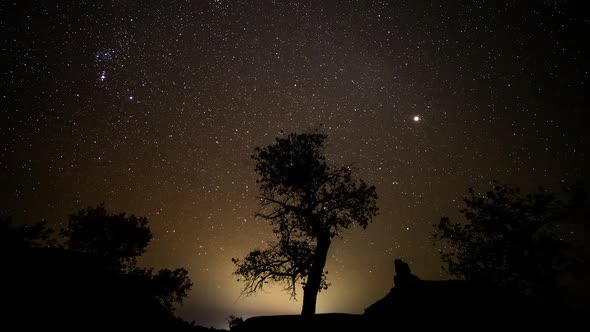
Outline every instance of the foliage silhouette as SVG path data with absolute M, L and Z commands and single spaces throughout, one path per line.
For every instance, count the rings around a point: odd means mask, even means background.
M 302 315 L 306 316 L 315 314 L 317 295 L 320 290 L 328 287 L 324 268 L 331 240 L 354 224 L 366 228 L 368 224 L 377 213 L 376 201 L 377 194 L 374 186 L 369 186 L 361 179 L 354 179 L 351 167 L 335 167 L 328 164 L 324 155 L 326 135 L 317 133 L 305 134 L 292 133 L 283 138 L 277 138 L 275 143 L 264 148 L 256 148 L 255 153 L 252 157 L 256 163 L 255 169 L 260 178 L 256 181 L 259 185 L 261 210 L 256 216 L 269 222 L 279 240 L 265 249 L 257 249 L 251 252 L 243 259 L 231 259 L 236 266 L 235 275 L 245 282 L 244 293 L 248 295 L 259 291 L 269 282 L 283 283 L 286 289 L 295 298 L 298 283 L 302 283 L 304 292 L 303 298 Z
M 65 238 L 65 244 L 68 249 L 95 256 L 101 257 L 117 269 L 124 270 L 131 270 L 136 266 L 137 258 L 143 254 L 152 237 L 152 233 L 147 225 L 148 221 L 145 217 L 128 216 L 124 213 L 114 214 L 109 213 L 102 204 L 94 208 L 90 207 L 81 210 L 76 214 L 70 215 L 68 226 L 61 233 Z
M 239 329 L 243 326 L 244 322 L 244 320 L 242 317 L 234 316 L 236 315 L 231 315 L 225 320 L 229 323 L 228 324 L 230 331 L 234 331 Z
M 567 261 L 564 255 L 567 243 L 560 239 L 559 225 L 571 218 L 575 209 L 576 196 L 571 204 L 567 204 L 542 188 L 535 192 L 523 195 L 518 187 L 495 184 L 491 190 L 482 195 L 470 188 L 467 196 L 464 200 L 466 207 L 460 210 L 467 222 L 453 222 L 447 217 L 441 218 L 434 233 L 434 239 L 441 247 L 440 253 L 447 270 L 451 275 L 468 280 L 486 282 L 527 295 L 546 297 L 550 301 L 555 301 L 557 280 Z
M 152 269 L 143 269 L 137 268 L 129 272 L 129 274 L 138 278 L 146 284 L 149 292 L 153 298 L 157 299 L 162 306 L 173 313 L 175 304 L 181 305 L 184 299 L 188 294 L 192 286 L 192 282 L 188 276 L 188 272 L 185 268 L 180 268 L 173 270 L 167 269 L 163 269 L 154 274 Z
M 48 245 L 51 231 L 44 223 L 23 226 L 13 225 L 11 220 L 0 220 L 0 258 L 3 263 L 3 272 L 0 276 L 0 307 L 3 317 L 0 328 L 18 326 L 20 330 L 76 330 L 99 331 L 116 329 L 184 331 L 207 330 L 173 316 L 175 305 L 182 304 L 192 285 L 187 270 L 181 268 L 173 270 L 165 269 L 156 271 L 134 267 L 136 259 L 146 248 L 151 237 L 146 218 L 132 216 L 126 217 L 124 213 L 111 216 L 101 204 L 98 208 L 88 208 L 71 217 L 70 224 L 61 233 L 67 235 L 66 247 Z M 119 248 L 109 247 L 118 244 Z
M 22 225 L 20 226 L 14 225 L 11 219 L 9 218 L 4 220 L 0 219 L 0 246 L 6 249 L 17 249 L 37 247 L 51 245 L 50 237 L 53 232 L 53 229 L 47 227 L 47 223 L 44 221 L 29 225 Z

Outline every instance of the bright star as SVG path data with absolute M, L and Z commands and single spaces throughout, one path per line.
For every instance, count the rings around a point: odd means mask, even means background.
M 413 117 L 414 122 L 419 122 L 421 120 L 419 116 L 417 115 Z

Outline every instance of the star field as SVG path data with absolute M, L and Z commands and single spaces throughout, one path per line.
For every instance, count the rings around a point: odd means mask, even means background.
M 181 1 L 100 1 L 36 2 L 32 4 L 2 2 L 2 69 L 0 127 L 0 214 L 24 223 L 46 219 L 55 226 L 64 224 L 69 213 L 103 202 L 111 210 L 147 216 L 155 236 L 141 263 L 159 267 L 187 267 L 194 284 L 192 293 L 178 313 L 200 325 L 226 327 L 224 319 L 231 314 L 245 316 L 299 312 L 300 306 L 278 287 L 252 298 L 239 298 L 241 285 L 232 276 L 231 257 L 240 257 L 273 237 L 269 226 L 253 217 L 257 209 L 254 167 L 250 157 L 255 147 L 271 144 L 276 136 L 318 128 L 329 135 L 328 156 L 334 164 L 353 164 L 364 179 L 378 188 L 380 214 L 366 231 L 354 229 L 332 245 L 327 267 L 332 287 L 318 297 L 318 312 L 360 312 L 385 294 L 392 287 L 393 258 L 404 258 L 420 278 L 446 279 L 437 252 L 430 240 L 431 227 L 442 215 L 455 215 L 468 186 L 485 191 L 493 180 L 529 187 L 541 185 L 553 187 L 587 178 L 588 120 L 587 94 L 589 81 L 587 33 L 590 19 L 580 7 L 563 1 L 534 2 L 508 1 L 498 5 L 482 1 L 419 2 L 411 1 Z

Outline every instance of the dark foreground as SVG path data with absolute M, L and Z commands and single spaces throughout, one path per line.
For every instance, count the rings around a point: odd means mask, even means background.
M 177 317 L 147 296 L 140 283 L 126 276 L 110 272 L 100 268 L 101 264 L 84 255 L 55 249 L 31 249 L 22 251 L 17 255 L 13 254 L 1 255 L 6 270 L 0 276 L 0 331 L 204 331 L 211 330 L 185 321 Z M 359 315 L 332 313 L 305 317 L 294 315 L 253 317 L 233 326 L 231 330 L 240 332 L 291 331 L 502 331 L 510 330 L 537 331 L 563 331 L 587 329 L 586 310 L 576 311 L 559 311 L 549 307 L 541 307 L 536 303 L 523 298 L 510 296 L 491 288 L 459 281 L 425 281 L 411 274 L 409 266 L 401 261 L 396 261 L 396 273 L 392 290 L 380 300 L 366 308 L 364 313 Z
M 319 314 L 312 317 L 304 317 L 296 315 L 252 317 L 232 328 L 232 331 L 244 332 L 277 331 L 491 331 L 562 331 L 577 330 L 587 325 L 587 309 L 574 310 L 551 303 L 541 302 L 536 299 L 512 294 L 491 286 L 455 280 L 437 281 L 422 280 L 411 273 L 409 266 L 400 260 L 396 260 L 395 267 L 394 287 L 380 300 L 366 308 L 362 315 L 342 314 Z

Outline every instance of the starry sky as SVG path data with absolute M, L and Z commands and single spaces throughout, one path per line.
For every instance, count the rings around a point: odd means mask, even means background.
M 111 1 L 40 1 L 2 1 L 1 10 L 0 214 L 25 223 L 46 219 L 58 229 L 72 212 L 104 202 L 109 210 L 147 216 L 155 236 L 140 264 L 147 266 L 188 268 L 195 286 L 178 314 L 203 326 L 227 327 L 225 317 L 299 313 L 302 301 L 294 302 L 277 286 L 251 298 L 240 298 L 241 285 L 234 279 L 231 257 L 241 257 L 273 238 L 269 226 L 253 217 L 257 209 L 254 165 L 250 157 L 256 146 L 266 146 L 283 133 L 312 131 L 317 128 L 329 135 L 327 154 L 333 164 L 355 164 L 361 177 L 378 188 L 380 214 L 366 230 L 352 229 L 332 245 L 327 266 L 332 287 L 318 296 L 318 312 L 360 312 L 387 293 L 393 284 L 393 259 L 400 257 L 409 262 L 414 273 L 425 279 L 447 278 L 430 238 L 433 224 L 443 215 L 455 216 L 468 186 L 485 191 L 494 179 L 526 188 L 539 185 L 552 187 L 588 178 L 588 33 L 590 21 L 586 11 L 567 1 L 247 1 L 243 0 Z

